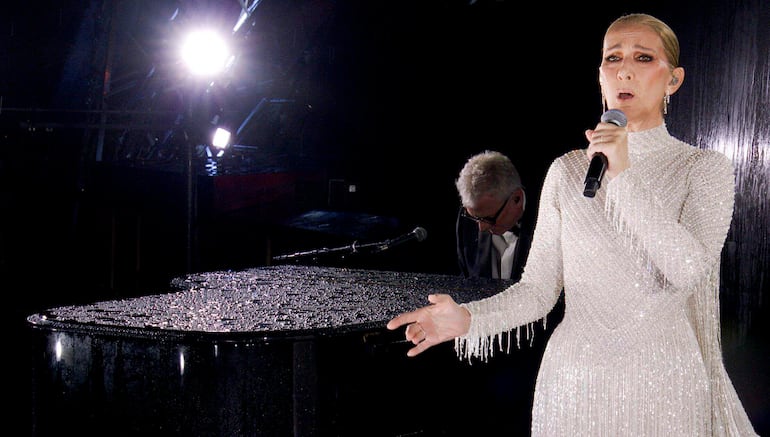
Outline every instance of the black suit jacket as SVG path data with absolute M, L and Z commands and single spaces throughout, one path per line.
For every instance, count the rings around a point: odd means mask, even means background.
M 492 278 L 492 253 L 494 249 L 492 242 L 492 236 L 489 232 L 481 231 L 475 222 L 461 216 L 462 206 L 456 217 L 456 237 L 458 264 L 463 276 L 467 278 Z M 514 255 L 511 276 L 511 280 L 518 281 L 523 271 L 531 244 L 532 234 L 532 226 L 527 226 L 525 221 L 520 229 Z

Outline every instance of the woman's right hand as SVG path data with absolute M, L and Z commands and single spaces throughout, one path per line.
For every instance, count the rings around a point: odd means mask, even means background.
M 403 313 L 390 320 L 387 325 L 388 330 L 394 330 L 406 324 L 405 334 L 406 340 L 416 345 L 407 351 L 407 356 L 414 357 L 434 345 L 465 335 L 470 328 L 471 316 L 467 310 L 456 303 L 451 296 L 444 294 L 430 294 L 428 297 L 429 305 L 410 312 Z
M 628 152 L 628 140 L 626 127 L 620 127 L 612 123 L 604 122 L 599 122 L 594 130 L 585 130 L 585 135 L 589 143 L 586 152 L 589 162 L 595 153 L 601 152 L 607 157 L 608 163 L 606 174 L 610 180 L 626 169 L 630 167 L 630 162 Z

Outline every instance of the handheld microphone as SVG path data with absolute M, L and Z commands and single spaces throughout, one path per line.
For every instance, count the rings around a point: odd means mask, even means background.
M 584 183 L 585 187 L 583 193 L 585 197 L 593 198 L 601 185 L 601 181 L 608 165 L 607 157 L 601 152 L 594 154 L 589 165 Z M 610 109 L 602 114 L 601 118 L 601 122 L 612 123 L 620 127 L 625 127 L 627 124 L 627 119 L 624 113 L 617 109 Z

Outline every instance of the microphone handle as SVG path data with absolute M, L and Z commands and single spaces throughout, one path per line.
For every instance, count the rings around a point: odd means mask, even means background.
M 601 185 L 601 181 L 608 165 L 607 157 L 603 153 L 599 152 L 593 155 L 586 175 L 584 192 L 583 193 L 585 197 L 593 198 Z
M 584 197 L 593 198 L 601 185 L 601 181 L 608 166 L 608 161 L 606 157 L 603 153 L 595 153 L 592 158 L 588 168 L 585 180 Z M 620 109 L 609 109 L 602 114 L 600 122 L 611 123 L 624 128 L 627 124 L 627 117 Z

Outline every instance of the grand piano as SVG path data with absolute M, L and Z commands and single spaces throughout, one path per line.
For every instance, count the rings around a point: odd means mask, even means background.
M 519 355 L 507 373 L 517 380 L 493 380 L 490 363 L 470 362 L 456 358 L 451 342 L 437 346 L 418 357 L 408 358 L 402 330 L 388 331 L 384 325 L 392 316 L 425 304 L 428 292 L 448 293 L 460 302 L 487 296 L 508 286 L 507 280 L 472 280 L 446 275 L 318 266 L 280 265 L 229 271 L 194 273 L 173 279 L 166 292 L 132 298 L 53 308 L 28 316 L 33 352 L 33 435 L 73 435 L 316 436 L 376 436 L 453 435 L 509 426 L 513 417 L 528 417 L 531 379 L 520 367 L 533 357 Z M 504 390 L 512 396 L 501 401 L 495 390 Z M 537 354 L 525 347 L 516 353 Z

